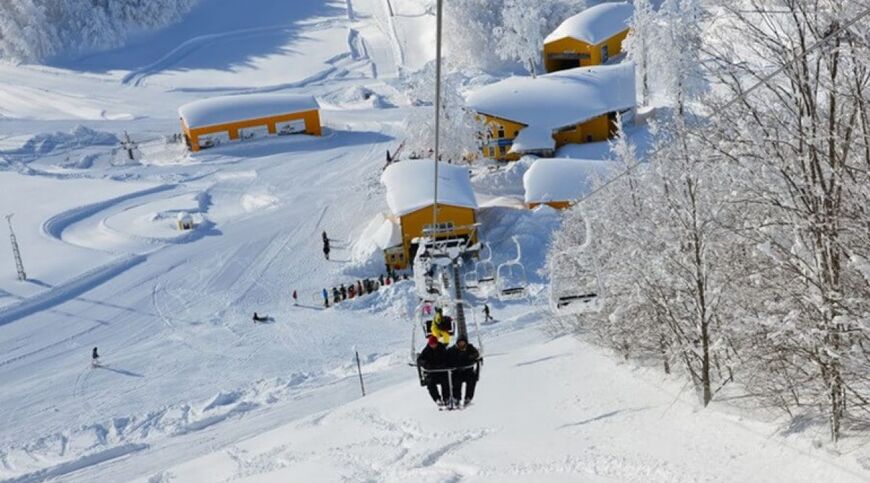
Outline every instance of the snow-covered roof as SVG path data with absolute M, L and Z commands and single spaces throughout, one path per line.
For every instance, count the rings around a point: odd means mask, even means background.
M 629 28 L 634 9 L 632 5 L 627 2 L 617 2 L 613 3 L 604 3 L 589 8 L 567 19 L 545 38 L 545 44 L 565 38 L 571 38 L 595 45 Z
M 523 128 L 514 140 L 509 152 L 514 153 L 522 153 L 540 150 L 551 150 L 555 149 L 555 140 L 552 135 L 552 130 L 547 128 L 543 128 L 536 126 L 531 126 Z
M 635 67 L 632 62 L 617 64 L 575 68 L 543 75 L 536 78 L 515 76 L 483 87 L 473 92 L 467 99 L 468 106 L 480 113 L 540 128 L 556 129 L 580 123 L 606 113 L 621 111 L 636 107 L 635 76 Z
M 600 177 L 606 179 L 610 173 L 617 169 L 617 165 L 613 161 L 572 159 L 566 158 L 537 159 L 524 174 L 523 181 L 526 203 L 539 203 L 573 201 L 588 193 L 592 188 L 593 180 Z
M 433 204 L 434 184 L 434 162 L 430 160 L 403 160 L 389 166 L 382 175 L 381 182 L 386 188 L 386 197 L 391 213 L 396 216 L 402 216 Z M 438 203 L 447 205 L 477 209 L 478 205 L 471 183 L 468 169 L 441 162 L 438 168 Z
M 313 110 L 320 108 L 314 97 L 303 95 L 273 94 L 249 94 L 245 95 L 222 96 L 198 100 L 181 106 L 177 111 L 189 128 L 197 128 L 234 122 L 251 119 L 256 119 L 290 113 Z

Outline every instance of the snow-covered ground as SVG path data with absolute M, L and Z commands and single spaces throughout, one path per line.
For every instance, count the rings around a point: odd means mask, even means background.
M 804 434 L 780 435 L 775 425 L 735 416 L 726 405 L 701 411 L 688 394 L 654 374 L 615 363 L 611 356 L 568 336 L 552 340 L 545 335 L 543 254 L 561 215 L 545 207 L 532 213 L 521 208 L 524 161 L 500 170 L 476 168 L 472 182 L 480 200 L 483 237 L 491 243 L 496 264 L 514 257 L 513 235 L 518 235 L 531 284 L 529 299 L 504 303 L 485 298 L 491 287 L 469 297 L 476 304 L 489 303 L 499 321 L 482 328 L 487 358 L 475 405 L 459 413 L 438 413 L 406 364 L 411 350 L 409 315 L 415 304 L 411 282 L 401 282 L 370 296 L 323 309 L 320 289 L 379 275 L 382 265 L 376 252 L 367 259 L 353 259 L 351 249 L 370 221 L 387 209 L 380 180 L 386 150 L 399 146 L 410 107 L 400 85 L 402 74 L 416 70 L 432 58 L 432 14 L 425 0 L 364 0 L 296 2 L 203 0 L 181 23 L 135 39 L 123 48 L 43 65 L 0 65 L 0 203 L 13 217 L 30 282 L 18 282 L 8 246 L 0 254 L 0 481 L 127 481 L 219 481 L 241 478 L 280 481 L 686 481 L 850 481 L 870 477 L 854 458 L 836 456 Z M 275 92 L 314 95 L 323 106 L 324 137 L 299 136 L 234 144 L 192 155 L 168 137 L 178 131 L 177 106 L 202 97 L 242 92 Z M 131 162 L 117 146 L 126 131 L 139 145 L 139 157 Z M 173 226 L 178 211 L 193 212 L 198 226 L 187 233 Z M 369 396 L 360 399 L 353 348 L 359 350 Z M 326 230 L 333 242 L 331 261 L 320 254 L 320 232 Z M 585 148 L 579 157 L 605 157 L 606 145 Z M 105 366 L 92 370 L 88 357 L 97 345 Z M 274 317 L 270 323 L 252 324 L 253 311 Z

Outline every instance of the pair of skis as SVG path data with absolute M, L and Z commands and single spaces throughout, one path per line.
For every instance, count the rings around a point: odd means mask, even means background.
M 439 411 L 447 411 L 462 410 L 470 406 L 472 404 L 471 400 L 465 403 L 461 403 L 457 401 L 450 400 L 450 401 L 444 404 L 439 404 L 438 407 Z

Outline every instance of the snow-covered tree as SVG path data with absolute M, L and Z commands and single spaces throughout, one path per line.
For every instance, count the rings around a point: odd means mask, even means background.
M 498 47 L 493 32 L 495 28 L 501 24 L 501 0 L 446 0 L 444 4 L 444 37 L 444 54 L 452 60 L 456 65 L 462 65 L 465 70 L 479 70 L 484 71 L 498 69 L 500 65 L 499 58 L 495 53 Z
M 462 91 L 464 76 L 457 71 L 443 75 L 442 84 L 441 135 L 439 148 L 443 160 L 455 162 L 477 156 L 480 148 L 479 133 L 483 132 L 484 127 L 477 117 L 476 113 L 465 108 L 465 101 Z M 413 110 L 406 122 L 407 128 L 406 152 L 416 152 L 425 156 L 434 149 L 435 139 L 435 73 L 434 63 L 430 63 L 427 67 L 407 80 L 407 89 L 414 97 L 412 102 L 420 107 Z M 444 70 L 450 71 L 449 63 Z
M 649 101 L 650 91 L 650 49 L 654 48 L 658 31 L 658 19 L 650 0 L 634 0 L 634 13 L 630 23 L 631 29 L 629 34 L 623 43 L 623 48 L 626 52 L 627 58 L 635 63 L 637 67 L 636 71 L 641 94 L 641 102 L 646 105 Z
M 721 45 L 717 50 L 718 81 L 741 100 L 718 108 L 722 134 L 717 141 L 724 156 L 746 171 L 740 191 L 745 199 L 746 221 L 752 228 L 743 230 L 744 236 L 754 241 L 765 269 L 765 290 L 757 294 L 766 301 L 754 320 L 764 336 L 763 360 L 777 369 L 766 374 L 768 395 L 791 408 L 815 403 L 829 416 L 832 439 L 840 438 L 843 421 L 870 409 L 870 341 L 866 330 L 870 303 L 870 288 L 865 277 L 850 261 L 864 256 L 870 245 L 870 170 L 870 103 L 870 53 L 865 22 L 845 31 L 840 28 L 867 7 L 848 0 L 830 0 L 822 2 L 751 0 L 749 9 L 728 9 L 732 34 L 740 37 L 754 55 L 740 58 Z M 780 68 L 782 72 L 749 95 L 742 94 L 756 81 L 759 72 Z M 808 54 L 795 58 L 797 51 Z
M 497 40 L 497 47 L 496 52 L 499 57 L 508 61 L 519 61 L 533 77 L 536 76 L 538 64 L 541 58 L 547 20 L 546 14 L 549 10 L 550 1 L 529 2 L 524 0 L 505 0 L 502 13 L 502 24 L 496 27 L 493 32 Z
M 199 0 L 63 0 L 4 0 L 0 5 L 0 60 L 15 61 L 37 61 L 60 54 L 73 54 L 117 46 L 123 43 L 130 34 L 164 26 L 178 20 L 196 4 Z
M 655 48 L 648 50 L 647 54 L 649 65 L 646 69 L 647 73 L 654 72 L 663 95 L 676 109 L 681 116 L 686 110 L 687 104 L 701 95 L 708 88 L 701 57 L 702 47 L 702 11 L 699 0 L 663 0 L 658 17 L 661 21 L 655 40 Z

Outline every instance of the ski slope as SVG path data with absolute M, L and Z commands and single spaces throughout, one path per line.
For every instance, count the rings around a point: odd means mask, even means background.
M 354 249 L 368 223 L 387 209 L 379 180 L 386 153 L 402 143 L 409 107 L 400 80 L 432 59 L 432 15 L 426 0 L 360 0 L 301 2 L 203 0 L 183 22 L 135 39 L 122 48 L 54 62 L 51 66 L 0 65 L 0 202 L 12 212 L 30 282 L 17 282 L 9 250 L 0 252 L 0 481 L 220 481 L 246 478 L 252 481 L 676 481 L 858 481 L 870 476 L 856 457 L 837 457 L 804 433 L 782 437 L 775 425 L 731 415 L 729 406 L 702 411 L 687 393 L 651 373 L 616 364 L 611 357 L 575 339 L 545 337 L 543 261 L 550 234 L 559 224 L 559 214 L 549 209 L 521 211 L 523 162 L 503 170 L 474 169 L 474 185 L 481 202 L 485 238 L 492 243 L 496 264 L 514 257 L 512 235 L 518 235 L 532 284 L 530 299 L 506 303 L 488 300 L 499 322 L 483 327 L 487 361 L 475 404 L 463 412 L 439 414 L 407 364 L 411 348 L 408 315 L 416 303 L 410 282 L 401 282 L 368 297 L 323 309 L 320 289 L 381 274 L 379 253 Z M 314 94 L 323 105 L 324 137 L 297 136 L 234 144 L 192 155 L 166 138 L 178 131 L 177 106 L 205 96 L 249 92 Z M 125 131 L 138 143 L 141 157 L 131 163 L 116 146 Z M 178 211 L 192 212 L 199 225 L 192 232 L 178 232 L 173 225 Z M 360 399 L 353 349 L 359 350 L 370 396 Z M 331 260 L 321 256 L 320 232 L 332 239 Z M 99 347 L 104 367 L 90 368 L 90 350 Z M 273 316 L 274 322 L 254 325 L 252 312 Z M 489 290 L 469 297 L 481 305 Z

